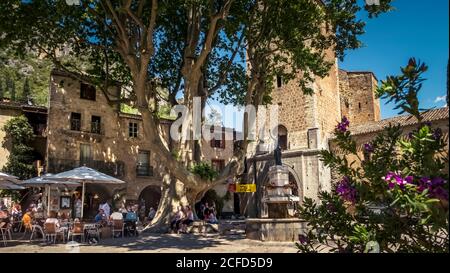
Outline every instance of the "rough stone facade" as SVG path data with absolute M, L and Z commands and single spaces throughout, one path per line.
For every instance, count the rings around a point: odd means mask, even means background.
M 36 137 L 36 148 L 42 155 L 42 160 L 46 165 L 46 171 L 50 173 L 60 172 L 84 165 L 88 166 L 128 182 L 123 186 L 88 185 L 87 192 L 93 196 L 99 196 L 99 200 L 89 201 L 91 209 L 95 208 L 100 201 L 119 197 L 122 201 L 135 202 L 140 202 L 140 198 L 150 197 L 151 202 L 146 204 L 146 210 L 151 206 L 157 206 L 161 195 L 163 176 L 166 175 L 164 162 L 159 161 L 157 157 L 151 150 L 144 136 L 142 129 L 142 119 L 140 115 L 122 113 L 115 104 L 110 104 L 108 99 L 114 99 L 114 94 L 118 94 L 119 90 L 114 88 L 108 91 L 108 97 L 99 89 L 95 90 L 95 100 L 81 98 L 81 82 L 64 73 L 54 70 L 51 75 L 50 83 L 48 116 L 46 107 L 36 107 L 45 113 L 45 132 L 44 137 Z M 202 159 L 207 162 L 222 160 L 226 164 L 233 155 L 233 130 L 230 139 L 228 134 L 224 147 L 216 148 L 212 147 L 210 142 L 204 141 L 202 147 Z M 11 102 L 0 106 L 0 127 L 11 118 L 32 111 L 24 106 L 11 106 Z M 147 173 L 143 175 L 138 173 L 138 162 L 139 152 L 145 152 L 149 154 L 149 164 Z M 160 130 L 167 145 L 171 142 L 169 135 L 172 120 L 162 120 Z M 0 168 L 5 164 L 9 153 L 8 149 L 0 148 Z M 78 123 L 79 128 L 72 128 L 72 113 L 76 113 L 81 117 Z M 129 136 L 130 123 L 137 123 L 137 134 L 135 138 Z M 214 189 L 220 195 L 225 195 L 227 191 L 226 185 L 219 185 Z M 233 211 L 233 198 L 225 204 L 224 210 Z M 100 117 L 99 125 L 93 123 L 93 117 Z M 4 132 L 0 130 L 0 140 L 4 139 Z
M 108 103 L 108 99 L 101 90 L 95 90 L 95 100 L 80 98 L 80 88 L 81 82 L 55 70 L 51 76 L 51 81 L 49 106 L 47 154 L 47 172 L 58 172 L 83 165 L 89 166 L 128 182 L 125 186 L 97 186 L 90 189 L 93 194 L 98 192 L 103 194 L 102 199 L 110 199 L 115 194 L 121 194 L 123 199 L 137 201 L 142 191 L 149 186 L 155 192 L 161 192 L 163 166 L 157 159 L 144 137 L 142 130 L 142 118 L 138 115 L 125 114 L 120 112 L 118 107 Z M 138 174 L 138 156 L 139 152 L 148 154 L 149 160 L 148 166 L 144 166 L 144 174 Z M 79 127 L 73 130 L 71 119 L 72 112 L 81 115 Z M 160 128 L 167 141 L 169 129 L 171 123 L 163 121 Z M 130 123 L 137 124 L 137 137 L 128 136 Z M 100 117 L 100 126 L 93 129 L 93 116 Z M 115 89 L 108 91 L 113 94 L 117 94 Z M 158 201 L 153 206 L 158 205 Z
M 375 76 L 372 72 L 350 72 L 340 69 L 339 74 L 340 104 L 342 115 L 347 117 L 351 122 L 352 126 L 363 124 L 368 122 L 377 121 L 381 119 L 379 98 L 378 100 L 375 96 L 375 92 L 377 87 L 377 80 Z
M 305 197 L 316 199 L 320 190 L 330 190 L 331 173 L 319 159 L 319 150 L 328 148 L 328 141 L 341 114 L 338 69 L 336 58 L 332 51 L 327 51 L 327 57 L 329 61 L 334 61 L 334 65 L 330 68 L 328 76 L 323 78 L 317 77 L 311 85 L 314 95 L 305 95 L 295 79 L 285 83 L 277 78 L 272 94 L 272 103 L 278 105 L 278 122 L 287 132 L 287 144 L 282 154 L 283 164 L 289 168 L 290 176 L 289 181 L 296 189 L 295 191 L 302 201 Z M 267 112 L 268 117 L 265 124 L 265 138 L 258 141 L 250 150 L 248 154 L 248 173 L 243 175 L 246 183 L 257 183 L 257 193 L 240 193 L 241 211 L 244 215 L 251 217 L 267 217 L 267 205 L 261 201 L 265 193 L 265 186 L 268 181 L 268 171 L 270 166 L 275 165 L 272 151 L 276 145 L 278 139 L 271 137 L 269 133 L 270 125 L 270 111 Z

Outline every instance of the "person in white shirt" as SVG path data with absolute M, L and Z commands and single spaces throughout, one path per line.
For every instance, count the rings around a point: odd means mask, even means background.
M 110 217 L 111 220 L 123 220 L 123 214 L 119 212 L 113 212 Z
M 56 217 L 56 213 L 55 211 L 51 211 L 49 216 L 50 217 L 46 219 L 45 223 L 55 223 L 57 228 L 61 227 L 60 226 L 59 220 Z
M 103 210 L 105 215 L 106 215 L 106 218 L 109 218 L 110 214 L 110 207 L 107 201 L 103 202 L 105 203 L 100 204 L 99 209 L 102 209 Z
M 82 204 L 82 203 L 81 199 L 77 198 L 77 200 L 75 202 L 75 218 L 81 218 Z

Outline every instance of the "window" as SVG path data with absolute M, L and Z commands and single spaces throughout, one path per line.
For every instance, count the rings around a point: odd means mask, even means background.
M 96 101 L 96 90 L 94 86 L 88 84 L 82 83 L 80 85 L 80 98 L 90 100 Z
M 282 77 L 279 75 L 277 75 L 277 87 L 280 88 L 282 87 L 283 83 Z
M 214 170 L 220 173 L 224 168 L 225 166 L 225 161 L 223 160 L 211 160 L 211 163 Z
M 91 119 L 91 133 L 100 134 L 101 132 L 101 117 L 97 116 L 92 116 Z
M 139 151 L 138 156 L 137 167 L 136 172 L 137 176 L 149 176 L 151 175 L 150 164 L 150 152 L 148 151 Z
M 81 114 L 79 113 L 71 113 L 70 120 L 70 129 L 74 131 L 81 131 Z
M 361 103 L 358 103 L 358 107 L 360 111 L 361 109 Z
M 138 123 L 132 122 L 130 122 L 129 125 L 129 137 L 132 138 L 137 138 L 138 136 Z
M 80 144 L 80 166 L 83 166 L 89 164 L 89 163 L 92 159 L 92 153 L 91 146 L 88 144 Z
M 279 126 L 278 127 L 278 144 L 282 150 L 287 150 L 288 144 L 287 133 L 288 135 L 286 127 L 285 127 L 281 125 Z
M 213 138 L 211 139 L 211 143 L 210 143 L 212 148 L 219 148 L 224 149 L 225 147 L 225 131 L 223 127 L 222 129 L 222 135 L 221 139 L 217 139 Z M 211 127 L 211 133 L 213 133 L 213 127 Z

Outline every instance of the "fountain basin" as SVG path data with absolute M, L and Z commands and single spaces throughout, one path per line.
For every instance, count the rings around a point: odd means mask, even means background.
M 265 241 L 283 241 L 287 242 L 289 241 L 293 242 L 298 240 L 298 235 L 306 232 L 307 225 L 305 221 L 297 218 L 247 218 L 246 221 L 246 238 L 249 239 Z

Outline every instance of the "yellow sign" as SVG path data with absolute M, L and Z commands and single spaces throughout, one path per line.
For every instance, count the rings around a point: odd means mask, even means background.
M 236 183 L 236 192 L 256 192 L 256 184 L 242 184 Z

